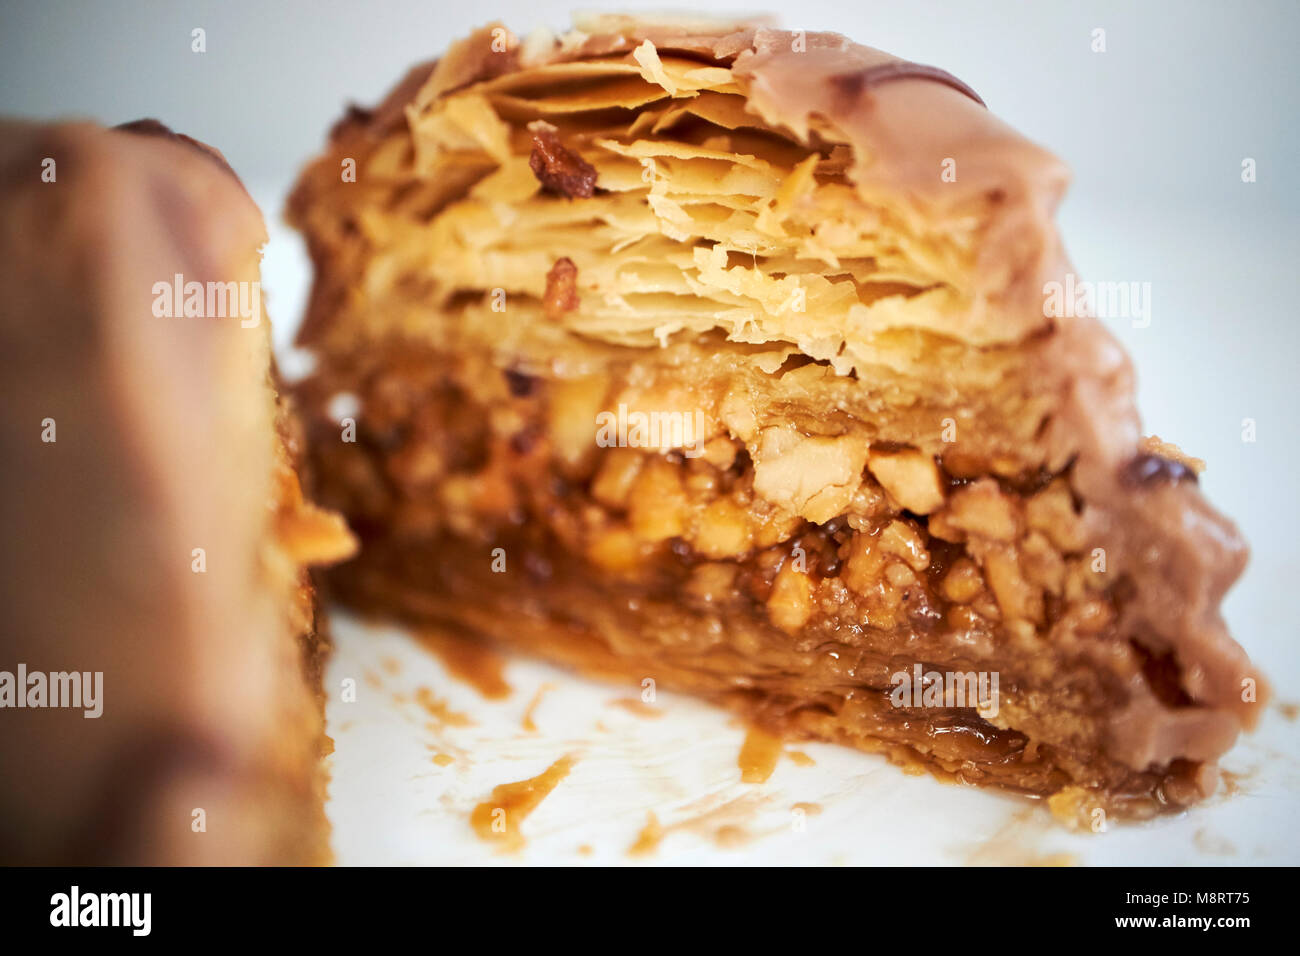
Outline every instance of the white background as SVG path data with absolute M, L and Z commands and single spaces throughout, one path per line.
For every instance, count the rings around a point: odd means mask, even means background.
M 1294 598 L 1298 593 L 1296 374 L 1300 322 L 1293 287 L 1300 258 L 1297 130 L 1300 88 L 1294 53 L 1300 2 L 1126 3 L 929 2 L 840 4 L 803 0 L 779 18 L 785 27 L 835 30 L 899 55 L 944 67 L 971 84 L 998 114 L 1069 161 L 1076 179 L 1059 217 L 1071 256 L 1085 279 L 1152 283 L 1152 325 L 1111 324 L 1135 357 L 1146 429 L 1209 461 L 1202 488 L 1241 528 L 1254 547 L 1251 566 L 1226 603 L 1227 618 L 1284 700 L 1300 699 Z M 524 661 L 512 665 L 513 698 L 490 706 L 465 687 L 444 687 L 480 725 L 455 732 L 474 758 L 444 770 L 428 763 L 429 731 L 391 696 L 442 680 L 437 665 L 394 635 L 368 636 L 345 624 L 331 679 L 364 671 L 381 674 L 383 686 L 349 710 L 333 704 L 330 717 L 339 740 L 332 807 L 341 862 L 484 860 L 464 821 L 470 807 L 496 784 L 537 773 L 568 746 L 585 752 L 573 775 L 537 812 L 527 860 L 618 860 L 650 808 L 669 820 L 713 812 L 696 804 L 739 796 L 744 827 L 770 834 L 731 852 L 713 850 L 706 834 L 686 827 L 667 838 L 658 860 L 837 862 L 1022 862 L 1062 846 L 1081 862 L 1299 862 L 1296 726 L 1276 715 L 1232 759 L 1246 775 L 1242 794 L 1177 820 L 1073 842 L 1031 821 L 1006 823 L 1021 805 L 902 776 L 878 759 L 817 747 L 815 769 L 783 763 L 756 808 L 733 777 L 740 730 L 705 706 L 669 698 L 663 721 L 641 721 L 607 705 L 617 694 Z M 263 279 L 282 345 L 297 322 L 308 274 L 299 243 L 278 221 L 285 190 L 348 100 L 371 104 L 415 61 L 429 58 L 479 23 L 500 18 L 521 35 L 536 25 L 566 26 L 569 5 L 545 0 L 457 4 L 422 2 L 6 2 L 0 13 L 0 113 L 41 118 L 84 116 L 110 124 L 150 115 L 222 149 L 262 204 L 272 230 Z M 520 735 L 518 715 L 544 680 L 564 685 L 538 708 L 539 735 Z M 820 801 L 826 808 L 797 838 L 785 834 L 792 800 Z M 206 29 L 207 53 L 189 51 L 193 27 Z M 1257 161 L 1258 182 L 1241 183 L 1244 157 Z M 1091 52 L 1092 30 L 1106 30 L 1106 53 Z M 750 10 L 750 4 L 714 3 L 695 11 Z M 380 655 L 403 661 L 397 675 L 381 671 Z M 1257 441 L 1242 442 L 1244 418 L 1256 420 Z M 593 844 L 595 857 L 577 857 L 579 843 Z

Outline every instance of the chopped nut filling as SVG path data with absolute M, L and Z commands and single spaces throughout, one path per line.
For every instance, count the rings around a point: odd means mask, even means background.
M 1063 755 L 1071 748 L 1098 745 L 1106 730 L 1096 717 L 1099 700 L 1123 700 L 1124 688 L 1088 666 L 1076 641 L 1112 632 L 1117 618 L 1110 580 L 1092 571 L 1067 475 L 1020 485 L 987 478 L 957 483 L 932 456 L 851 434 L 816 439 L 782 427 L 755 434 L 753 458 L 734 435 L 713 439 L 713 454 L 694 457 L 637 447 L 592 448 L 593 410 L 602 407 L 607 388 L 490 371 L 463 357 L 453 366 L 406 355 L 408 372 L 396 375 L 397 362 L 378 361 L 367 374 L 331 369 L 329 379 L 360 396 L 365 411 L 358 443 L 313 442 L 325 503 L 345 509 L 368 540 L 358 574 L 339 584 L 359 600 L 383 595 L 415 616 L 436 611 L 515 642 L 522 626 L 553 655 L 585 667 L 638 668 L 713 694 L 725 686 L 764 688 L 764 719 L 789 731 L 836 737 L 871 750 L 890 740 L 895 756 L 970 780 L 1048 793 L 1070 778 L 1137 789 L 1121 802 L 1141 814 L 1161 775 L 1141 776 L 1097 757 L 1091 763 Z M 890 679 L 914 661 L 942 670 L 999 670 L 1002 701 L 995 719 L 968 707 L 931 713 L 890 706 Z M 495 607 L 505 586 L 515 602 L 543 601 L 549 612 L 530 624 L 471 613 L 466 606 Z M 505 547 L 515 571 L 499 576 L 474 555 L 491 545 Z M 1118 651 L 1141 674 L 1141 657 L 1126 642 Z M 684 626 L 683 613 L 706 615 L 704 630 Z M 832 506 L 808 489 L 837 488 Z M 430 574 L 449 597 L 438 599 L 427 591 Z M 594 651 L 599 644 L 616 650 L 619 665 Z

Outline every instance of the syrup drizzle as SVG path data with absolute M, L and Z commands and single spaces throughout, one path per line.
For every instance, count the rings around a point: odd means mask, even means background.
M 477 805 L 471 813 L 470 824 L 482 840 L 497 843 L 504 852 L 518 852 L 526 843 L 521 830 L 522 823 L 570 772 L 577 759 L 572 755 L 566 755 L 555 762 L 539 775 L 521 781 L 499 785 L 494 788 L 489 799 Z

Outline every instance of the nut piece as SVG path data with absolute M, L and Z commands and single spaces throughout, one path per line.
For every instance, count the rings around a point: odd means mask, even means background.
M 1035 531 L 1028 534 L 1021 544 L 1020 561 L 1021 569 L 1026 579 L 1041 590 L 1056 596 L 1061 596 L 1064 588 L 1066 572 L 1065 562 L 1060 553 L 1043 534 Z
M 933 458 L 924 454 L 918 450 L 909 448 L 890 452 L 872 452 L 868 461 L 868 468 L 895 501 L 905 509 L 916 514 L 929 514 L 941 506 L 944 500 L 940 475 Z
M 697 520 L 693 542 L 695 549 L 707 557 L 714 558 L 736 557 L 745 554 L 752 546 L 752 536 L 748 521 L 748 512 L 729 498 L 719 498 L 707 506 L 700 514 Z
M 1013 541 L 1017 535 L 1017 523 L 1012 501 L 1003 493 L 993 479 L 982 479 L 955 492 L 950 499 L 946 513 L 947 523 L 974 536 L 997 541 Z
M 581 301 L 576 290 L 578 270 L 573 260 L 566 256 L 558 259 L 547 274 L 545 291 L 542 302 L 544 314 L 552 321 L 558 321 L 567 313 L 577 309 Z
M 653 456 L 643 466 L 634 482 L 630 496 L 630 525 L 635 536 L 643 541 L 653 543 L 684 535 L 689 502 L 682 487 L 679 469 L 661 456 Z
M 1044 615 L 1044 610 L 1041 592 L 1032 586 L 1022 574 L 1014 549 L 1008 546 L 989 545 L 982 556 L 984 571 L 999 607 L 1005 619 L 1031 621 L 1042 624 Z
M 858 436 L 826 437 L 808 437 L 791 426 L 771 426 L 762 431 L 755 457 L 754 491 L 763 498 L 815 523 L 822 523 L 844 512 L 849 506 L 860 484 L 868 449 L 866 441 Z
M 1026 520 L 1029 527 L 1046 535 L 1056 547 L 1066 552 L 1080 551 L 1085 546 L 1085 531 L 1081 518 L 1075 512 L 1068 485 L 1064 478 L 1058 478 L 1026 502 L 1025 509 Z
M 566 465 L 572 467 L 585 460 L 596 448 L 597 415 L 603 410 L 609 382 L 602 376 L 588 376 L 582 378 L 551 381 L 548 391 L 548 434 L 560 460 Z
M 607 507 L 619 509 L 628 507 L 632 488 L 639 474 L 646 457 L 641 451 L 632 448 L 614 447 L 607 450 L 591 486 L 592 499 Z
M 965 604 L 971 602 L 980 595 L 984 588 L 982 576 L 976 564 L 968 558 L 963 557 L 957 560 L 948 571 L 941 584 L 942 594 L 947 600 L 956 604 Z
M 880 533 L 878 546 L 885 552 L 899 558 L 915 571 L 923 571 L 929 566 L 931 557 L 924 545 L 924 540 L 915 527 L 903 520 L 894 520 Z
M 620 574 L 629 574 L 639 569 L 646 555 L 646 547 L 632 532 L 625 528 L 612 528 L 594 535 L 587 548 L 587 555 L 593 564 L 608 571 Z
M 802 519 L 778 506 L 765 502 L 759 502 L 749 513 L 750 524 L 754 546 L 761 548 L 769 547 L 789 539 L 802 524 Z
M 593 196 L 597 177 L 596 169 L 560 142 L 556 128 L 548 123 L 538 121 L 530 124 L 529 129 L 533 134 L 533 144 L 529 159 L 529 167 L 544 189 L 571 198 L 589 198 Z
M 776 576 L 766 605 L 770 619 L 774 625 L 789 634 L 796 633 L 805 626 L 812 614 L 811 581 L 807 574 L 795 569 L 792 562 L 787 561 Z
M 705 604 L 723 604 L 731 598 L 735 590 L 734 581 L 737 569 L 737 565 L 720 562 L 716 563 L 710 562 L 696 566 L 685 586 L 688 593 Z

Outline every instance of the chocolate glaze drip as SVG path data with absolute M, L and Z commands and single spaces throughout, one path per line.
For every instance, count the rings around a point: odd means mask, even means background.
M 1157 484 L 1176 483 L 1189 480 L 1193 483 L 1198 483 L 1197 474 L 1184 464 L 1155 454 L 1143 453 L 1137 455 L 1124 466 L 1121 476 L 1126 484 L 1136 487 L 1149 487 Z
M 907 61 L 895 61 L 875 65 L 853 73 L 836 75 L 830 79 L 845 96 L 856 97 L 873 87 L 896 80 L 917 78 L 933 80 L 961 92 L 982 106 L 988 106 L 974 89 L 953 75 L 939 68 Z

